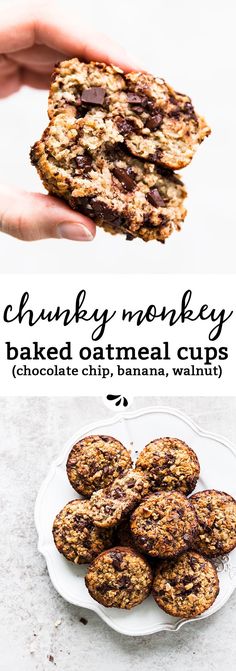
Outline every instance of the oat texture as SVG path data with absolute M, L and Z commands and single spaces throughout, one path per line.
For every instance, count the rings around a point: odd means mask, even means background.
M 196 552 L 192 551 L 188 551 L 176 559 L 161 562 L 157 568 L 153 584 L 153 595 L 158 606 L 171 615 L 176 617 L 187 618 L 193 618 L 203 613 L 214 603 L 219 591 L 219 582 L 216 570 L 211 562 Z
M 139 604 L 149 595 L 152 583 L 152 571 L 147 561 L 131 548 L 117 546 L 103 553 L 93 561 L 89 568 L 85 579 L 86 585 L 92 597 L 101 604 L 106 607 L 115 607 L 125 609 L 130 609 Z
M 225 554 L 233 550 L 236 546 L 236 502 L 234 498 L 224 492 L 213 490 L 206 490 L 194 494 L 190 499 L 194 507 L 197 516 L 199 528 L 198 533 L 194 541 L 194 547 L 203 554 L 209 557 L 216 557 L 220 555 Z
M 49 112 L 50 122 L 40 141 L 36 142 L 31 152 L 31 159 L 48 191 L 66 200 L 70 206 L 89 216 L 99 225 L 112 234 L 124 233 L 130 241 L 137 236 L 146 241 L 155 239 L 164 242 L 174 230 L 179 230 L 186 214 L 184 203 L 186 192 L 182 180 L 172 171 L 189 163 L 198 145 L 210 131 L 203 119 L 196 114 L 188 96 L 177 93 L 162 80 L 145 73 L 133 73 L 125 74 L 117 68 L 99 63 L 80 63 L 77 58 L 60 63 L 56 68 L 53 75 L 49 98 Z
M 133 535 L 136 546 L 142 551 L 154 557 L 161 557 L 165 558 L 175 556 L 183 552 L 192 544 L 197 528 L 197 521 L 195 512 L 193 507 L 189 500 L 180 492 L 172 491 L 170 492 L 161 492 L 148 496 L 134 511 L 131 517 L 131 531 Z
M 95 526 L 92 519 L 87 502 L 79 499 L 70 502 L 61 510 L 54 520 L 53 529 L 53 535 L 55 544 L 58 550 L 70 561 L 76 564 L 82 564 L 91 562 L 94 558 L 104 550 L 112 546 L 112 535 L 111 531 L 106 529 L 102 530 Z
M 184 167 L 190 162 L 197 147 L 211 131 L 203 118 L 196 114 L 189 97 L 173 90 L 164 80 L 147 73 L 133 72 L 126 74 L 116 67 L 99 63 L 80 63 L 77 58 L 62 62 L 54 70 L 49 98 L 49 114 L 50 118 L 70 107 L 75 107 L 79 119 L 89 113 L 91 117 L 96 114 L 98 107 L 101 112 L 100 132 L 94 139 L 93 147 L 105 142 L 116 142 L 119 134 L 119 141 L 125 145 L 133 155 L 158 163 L 174 170 Z M 91 127 L 87 132 L 92 134 Z
M 95 492 L 90 499 L 90 508 L 94 523 L 100 527 L 106 528 L 113 527 L 120 523 L 125 516 L 134 509 L 135 506 L 147 495 L 149 486 L 147 479 L 141 474 L 131 469 L 122 477 L 117 479 L 108 487 Z
M 75 444 L 69 454 L 66 467 L 68 477 L 73 488 L 82 495 L 89 497 L 97 490 L 109 485 L 118 477 L 131 467 L 132 463 L 131 457 L 129 451 L 116 439 L 110 436 L 102 435 L 87 436 Z
M 135 467 L 149 477 L 150 485 L 153 490 L 177 490 L 187 495 L 193 491 L 196 485 L 200 471 L 200 465 L 196 454 L 184 441 L 174 438 L 167 437 L 154 440 L 147 445 L 139 454 Z

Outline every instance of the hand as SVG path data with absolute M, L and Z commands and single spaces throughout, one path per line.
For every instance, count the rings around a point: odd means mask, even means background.
M 122 49 L 102 35 L 92 32 L 80 22 L 78 12 L 74 4 L 67 0 L 66 4 L 56 0 L 49 0 L 45 2 L 27 1 L 1 5 L 0 15 L 0 97 L 5 97 L 20 90 L 21 86 L 25 85 L 37 88 L 48 88 L 51 73 L 55 63 L 63 59 L 77 56 L 85 61 L 96 60 L 114 63 L 126 71 L 136 67 Z M 48 195 L 12 190 L 3 186 L 0 189 L 0 230 L 22 240 L 36 240 L 46 238 L 64 238 L 83 241 L 93 240 L 95 234 L 95 224 L 87 217 L 72 210 L 58 199 Z

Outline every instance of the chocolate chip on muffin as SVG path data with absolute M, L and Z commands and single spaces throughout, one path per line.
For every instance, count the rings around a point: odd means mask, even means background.
M 67 461 L 67 474 L 71 484 L 76 491 L 84 496 L 89 497 L 97 490 L 109 485 L 118 477 L 131 467 L 132 463 L 131 457 L 129 451 L 123 446 L 121 442 L 110 436 L 96 435 L 87 436 L 76 443 L 70 452 Z
M 175 491 L 169 492 L 158 492 L 147 497 L 133 512 L 131 518 L 131 531 L 133 535 L 135 543 L 139 550 L 151 556 L 155 557 L 166 558 L 176 556 L 183 552 L 191 546 L 197 531 L 197 520 L 194 508 L 190 502 L 181 492 Z
M 104 550 L 112 546 L 112 532 L 108 529 L 100 529 L 94 525 L 90 512 L 88 502 L 80 499 L 76 499 L 66 504 L 56 517 L 53 524 L 53 536 L 55 544 L 59 552 L 63 554 L 68 560 L 76 564 L 82 564 L 91 562 L 94 558 Z
M 132 511 L 137 504 L 147 495 L 149 486 L 148 482 L 143 475 L 134 470 L 130 470 L 122 477 L 117 479 L 108 487 L 95 492 L 90 499 L 90 503 L 91 513 L 95 524 L 100 527 L 105 528 L 113 527 L 120 523 L 128 513 Z
M 198 616 L 207 610 L 214 603 L 219 591 L 219 582 L 216 570 L 211 561 L 208 560 L 196 552 L 192 551 L 188 551 L 177 558 L 160 562 L 157 568 L 153 583 L 153 595 L 155 600 L 159 607 L 172 616 L 182 618 L 193 618 Z
M 224 492 L 213 490 L 206 490 L 195 493 L 190 499 L 196 513 L 198 522 L 198 533 L 194 541 L 194 548 L 206 556 L 211 557 L 215 557 L 231 552 L 236 546 L 236 500 L 231 496 Z
M 151 489 L 164 490 L 177 490 L 187 495 L 193 491 L 199 478 L 200 468 L 199 462 L 196 453 L 183 441 L 176 438 L 165 437 L 151 441 L 139 454 L 135 467 L 149 477 Z
M 113 607 L 125 609 L 130 609 L 139 604 L 149 595 L 152 583 L 152 571 L 147 561 L 131 548 L 118 546 L 104 552 L 91 563 L 85 578 L 85 582 L 91 596 L 98 602 L 106 607 Z

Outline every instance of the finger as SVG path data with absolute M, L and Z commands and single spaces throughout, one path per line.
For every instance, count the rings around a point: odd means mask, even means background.
M 31 47 L 27 49 L 20 49 L 17 51 L 8 55 L 8 59 L 7 60 L 16 66 L 26 66 L 32 70 L 42 73 L 51 73 L 52 70 L 56 63 L 64 59 L 65 55 L 61 50 L 60 52 L 49 47 L 45 45 L 36 44 Z
M 3 98 L 7 97 L 18 91 L 22 85 L 21 76 L 20 70 L 18 69 L 13 73 L 9 76 L 5 76 L 0 77 L 0 99 Z
M 12 2 L 10 6 L 2 5 L 0 9 L 0 51 L 9 54 L 24 49 L 32 48 L 35 43 L 46 45 L 52 49 L 69 56 L 77 56 L 86 60 L 97 60 L 115 63 L 125 70 L 138 69 L 131 56 L 127 55 L 124 49 L 104 36 L 90 30 L 82 24 L 79 14 L 79 10 L 71 0 L 67 0 L 66 6 L 58 0 L 50 0 L 50 3 L 25 3 Z
M 24 85 L 32 87 L 38 89 L 48 89 L 50 84 L 50 74 L 43 73 L 43 74 L 29 70 L 25 69 L 24 68 L 21 72 L 21 84 Z
M 51 238 L 63 238 L 78 241 L 90 241 L 94 238 L 96 229 L 95 224 L 88 218 L 78 212 L 74 211 L 58 199 L 51 196 L 34 193 L 28 193 L 20 191 L 13 191 L 10 189 L 2 186 L 0 189 L 0 231 L 24 241 L 30 241 Z
M 59 1 L 56 13 L 54 2 L 48 4 L 41 16 L 36 22 L 36 38 L 39 42 L 47 45 L 54 49 L 63 51 L 66 55 L 82 57 L 85 61 L 97 60 L 115 64 L 126 71 L 132 69 L 137 69 L 137 65 L 132 56 L 128 54 L 124 48 L 103 34 L 92 30 L 81 21 L 79 14 L 79 10 L 75 7 L 74 3 L 69 0 L 67 3 L 67 12 Z

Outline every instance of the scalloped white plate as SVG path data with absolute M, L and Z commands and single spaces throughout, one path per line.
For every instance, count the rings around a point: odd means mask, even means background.
M 196 451 L 201 465 L 201 475 L 196 490 L 213 488 L 225 491 L 236 497 L 235 471 L 236 465 L 236 453 L 232 445 L 224 438 L 201 430 L 194 422 L 179 411 L 166 407 L 153 407 L 133 412 L 127 411 L 104 421 L 99 421 L 81 428 L 67 443 L 62 453 L 51 466 L 38 494 L 35 507 L 35 522 L 39 537 L 38 548 L 45 558 L 52 583 L 61 596 L 74 605 L 86 607 L 97 613 L 110 627 L 123 634 L 135 636 L 149 634 L 163 630 L 177 631 L 182 625 L 191 620 L 173 618 L 160 609 L 151 596 L 139 606 L 130 611 L 105 608 L 92 599 L 85 586 L 84 579 L 87 566 L 76 566 L 69 562 L 57 551 L 53 541 L 51 529 L 55 515 L 69 501 L 78 496 L 70 485 L 66 475 L 66 461 L 69 452 L 74 443 L 86 435 L 100 433 L 113 435 L 131 449 L 134 460 L 141 449 L 150 441 L 156 437 L 169 435 L 183 439 Z M 206 618 L 221 608 L 232 594 L 236 586 L 236 549 L 230 555 L 217 561 L 220 584 L 220 592 L 213 606 L 196 620 Z

